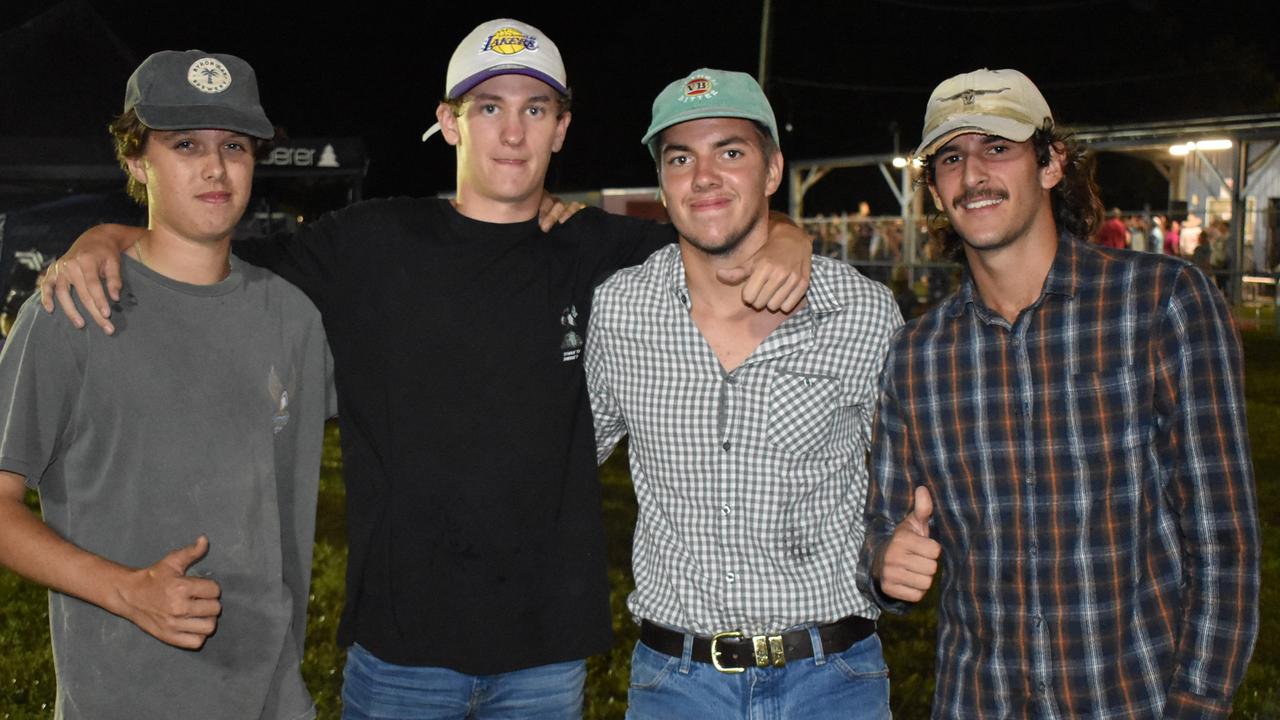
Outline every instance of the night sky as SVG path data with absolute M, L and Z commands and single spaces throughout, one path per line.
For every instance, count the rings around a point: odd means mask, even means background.
M 419 142 L 443 90 L 445 68 L 456 43 L 479 22 L 496 17 L 516 17 L 539 27 L 560 46 L 576 98 L 567 146 L 552 168 L 548 186 L 564 191 L 654 184 L 652 166 L 638 140 L 647 124 L 650 100 L 666 83 L 700 66 L 757 71 L 761 2 L 669 2 L 423 3 L 403 12 L 381 11 L 379 3 L 356 3 L 348 12 L 324 13 L 305 3 L 167 3 L 85 0 L 117 36 L 134 63 L 155 50 L 196 48 L 238 54 L 256 66 L 268 115 L 292 136 L 363 136 L 370 160 L 365 196 L 431 194 L 453 188 L 453 151 L 439 139 Z M 947 76 L 984 66 L 1019 68 L 1039 84 L 1061 124 L 1113 123 L 1280 110 L 1280 49 L 1263 3 L 1180 4 L 1141 0 L 978 0 L 968 3 L 904 0 L 853 2 L 775 0 L 769 92 L 780 122 L 784 155 L 796 159 L 892 151 L 896 127 L 905 151 L 918 141 L 925 100 L 934 85 Z M 0 33 L 12 30 L 56 3 L 2 0 Z M 856 205 L 850 185 L 824 181 L 810 199 L 816 209 Z M 70 74 L 83 72 L 91 57 L 33 57 L 30 61 Z M 1107 203 L 1143 201 L 1114 187 L 1104 187 Z M 127 75 L 100 78 L 120 98 Z M 877 211 L 889 211 L 886 194 L 872 198 Z

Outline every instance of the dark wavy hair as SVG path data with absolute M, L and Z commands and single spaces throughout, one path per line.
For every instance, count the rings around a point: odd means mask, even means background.
M 1038 165 L 1047 166 L 1051 159 L 1051 149 L 1056 149 L 1063 155 L 1063 178 L 1050 192 L 1053 218 L 1059 231 L 1083 240 L 1091 237 L 1102 223 L 1103 207 L 1095 178 L 1095 158 L 1081 144 L 1072 139 L 1071 135 L 1055 128 L 1050 127 L 1037 130 L 1031 138 L 1035 151 Z M 938 210 L 930 219 L 929 232 L 941 245 L 944 255 L 954 262 L 965 263 L 963 241 L 956 230 L 952 227 L 943 210 Z M 924 163 L 924 171 L 919 181 L 933 187 L 935 180 L 935 154 L 927 157 Z

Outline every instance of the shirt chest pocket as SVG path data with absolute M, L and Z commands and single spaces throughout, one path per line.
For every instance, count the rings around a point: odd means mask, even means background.
M 820 375 L 780 372 L 773 379 L 770 387 L 767 438 L 773 447 L 793 453 L 809 453 L 822 447 L 829 441 L 839 404 L 840 381 L 834 377 Z

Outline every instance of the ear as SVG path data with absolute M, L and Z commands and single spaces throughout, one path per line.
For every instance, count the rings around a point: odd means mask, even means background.
M 766 197 L 772 196 L 776 192 L 780 185 L 783 177 L 784 159 L 780 150 L 776 150 L 772 155 L 767 162 L 766 171 L 766 182 L 765 193 Z
M 1050 144 L 1049 150 L 1050 154 L 1049 163 L 1039 169 L 1040 184 L 1044 190 L 1049 190 L 1056 186 L 1064 178 L 1064 166 L 1065 162 L 1064 149 L 1060 143 Z
M 557 124 L 554 138 L 552 146 L 552 152 L 559 152 L 563 146 L 567 133 L 567 129 L 571 120 L 571 112 L 566 111 L 557 118 Z
M 934 185 L 931 182 L 927 187 L 932 198 L 936 209 L 940 212 L 945 212 L 945 207 L 943 202 Z
M 143 155 L 139 155 L 125 158 L 129 173 L 134 180 L 145 186 L 148 180 L 146 169 L 147 164 Z
M 458 118 L 454 115 L 453 108 L 448 104 L 440 102 L 436 110 L 436 117 L 440 127 L 440 133 L 444 139 L 449 145 L 456 146 L 460 143 L 460 134 L 458 126 Z

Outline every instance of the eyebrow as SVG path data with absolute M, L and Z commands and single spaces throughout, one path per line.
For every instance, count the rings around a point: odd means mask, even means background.
M 472 95 L 471 102 L 482 101 L 492 102 L 495 101 L 507 101 L 509 98 L 500 95 L 488 93 L 477 93 Z M 551 98 L 548 94 L 529 96 L 524 102 L 550 102 Z
M 745 137 L 738 135 L 733 135 L 719 140 L 713 143 L 713 149 L 719 149 L 731 145 L 750 145 L 749 141 Z M 691 150 L 688 145 L 674 144 L 667 144 L 662 147 L 662 153 L 672 150 L 687 152 Z

